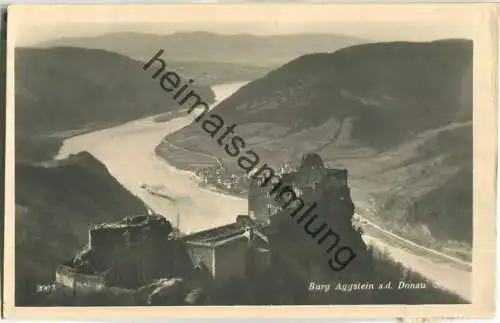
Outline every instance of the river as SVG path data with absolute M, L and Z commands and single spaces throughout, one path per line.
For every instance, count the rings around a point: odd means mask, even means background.
M 166 217 L 175 224 L 179 213 L 181 231 L 187 233 L 193 232 L 233 222 L 238 214 L 247 214 L 247 200 L 219 193 L 199 187 L 195 176 L 191 173 L 178 170 L 156 155 L 154 149 L 167 134 L 174 132 L 191 123 L 195 116 L 187 115 L 161 123 L 156 123 L 153 116 L 140 119 L 118 126 L 69 138 L 64 141 L 56 159 L 66 158 L 69 154 L 87 151 L 105 164 L 111 174 L 126 188 L 141 199 L 154 211 Z M 234 83 L 218 85 L 213 87 L 217 100 L 212 107 L 229 96 L 247 82 Z M 143 183 L 155 186 L 164 186 L 163 192 L 174 198 L 170 200 L 152 195 L 139 187 Z

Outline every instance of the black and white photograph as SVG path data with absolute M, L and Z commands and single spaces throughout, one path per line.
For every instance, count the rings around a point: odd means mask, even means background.
M 411 8 L 376 5 L 314 6 L 300 8 L 285 4 L 270 6 L 191 5 L 139 6 L 13 6 L 8 22 L 8 67 L 11 133 L 12 154 L 12 208 L 5 213 L 12 223 L 13 232 L 6 226 L 6 249 L 12 253 L 10 278 L 3 280 L 12 287 L 11 306 L 21 313 L 23 308 L 115 307 L 181 307 L 365 305 L 443 305 L 470 306 L 493 297 L 488 288 L 472 274 L 484 264 L 483 279 L 494 281 L 488 261 L 479 259 L 494 253 L 494 227 L 492 191 L 476 195 L 477 175 L 494 177 L 492 159 L 475 142 L 488 134 L 478 134 L 476 116 L 488 121 L 479 127 L 497 127 L 490 97 L 483 97 L 479 108 L 476 90 L 488 81 L 476 75 L 478 57 L 485 65 L 491 58 L 481 50 L 489 45 L 487 6 L 457 9 L 453 20 L 437 14 L 441 7 Z

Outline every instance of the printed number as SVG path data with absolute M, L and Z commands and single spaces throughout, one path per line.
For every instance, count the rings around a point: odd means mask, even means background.
M 43 293 L 51 292 L 55 291 L 55 284 L 38 284 L 36 290 L 38 292 L 45 292 Z

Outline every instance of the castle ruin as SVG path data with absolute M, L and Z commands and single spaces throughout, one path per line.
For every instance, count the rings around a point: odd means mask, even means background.
M 128 217 L 116 223 L 95 225 L 89 231 L 89 241 L 87 247 L 77 255 L 74 259 L 59 266 L 56 273 L 56 283 L 80 291 L 95 291 L 112 286 L 134 289 L 158 279 L 166 277 L 177 277 L 191 269 L 192 265 L 187 252 L 183 244 L 172 236 L 173 229 L 169 221 L 162 216 L 154 215 L 142 215 L 134 217 Z

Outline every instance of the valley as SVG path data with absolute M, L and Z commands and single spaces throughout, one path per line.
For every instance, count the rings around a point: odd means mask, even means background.
M 333 53 L 304 55 L 276 69 L 250 69 L 233 74 L 227 72 L 204 78 L 197 89 L 215 112 L 238 125 L 235 132 L 267 163 L 275 167 L 296 167 L 305 153 L 318 153 L 329 167 L 348 168 L 352 199 L 362 220 L 365 241 L 379 250 L 386 250 L 390 258 L 419 273 L 445 290 L 451 291 L 465 299 L 470 299 L 470 262 L 472 258 L 472 145 L 471 42 L 462 40 L 421 43 L 370 44 L 350 47 Z M 140 63 L 121 55 L 100 50 L 57 48 L 45 50 L 26 50 L 20 55 L 38 55 L 38 59 L 24 59 L 18 78 L 16 133 L 19 190 L 16 194 L 16 228 L 20 253 L 19 264 L 25 284 L 32 284 L 37 279 L 50 277 L 53 265 L 85 243 L 85 227 L 92 223 L 145 212 L 149 209 L 164 216 L 186 234 L 231 223 L 238 215 L 248 213 L 245 183 L 241 169 L 193 120 L 194 116 L 185 115 L 141 69 Z M 35 255 L 38 244 L 49 250 L 55 243 L 39 232 L 50 232 L 49 226 L 55 224 L 59 242 L 72 241 L 48 260 L 40 277 L 28 277 L 31 269 L 44 262 L 45 254 Z M 47 87 L 41 79 L 27 77 L 33 69 L 56 75 L 56 83 Z M 59 194 L 71 194 L 71 182 L 86 182 L 69 203 L 56 199 Z M 227 184 L 213 185 L 223 167 L 232 190 L 228 195 Z M 52 216 L 67 217 L 75 207 L 80 220 L 74 222 L 68 217 L 58 224 Z M 110 184 L 108 194 L 97 197 L 91 187 Z M 127 201 L 127 211 L 116 204 L 106 206 L 104 200 Z M 54 56 L 66 57 L 65 66 L 59 67 Z M 89 62 L 93 55 L 105 59 L 96 65 Z M 222 80 L 233 80 L 245 82 L 217 84 Z M 244 79 L 244 75 L 253 75 L 249 84 Z M 145 188 L 159 188 L 160 195 Z M 120 74 L 125 70 L 134 71 L 124 77 Z M 73 228 L 65 233 L 64 224 Z M 201 169 L 210 169 L 201 177 Z M 51 87 L 65 91 L 51 92 Z

